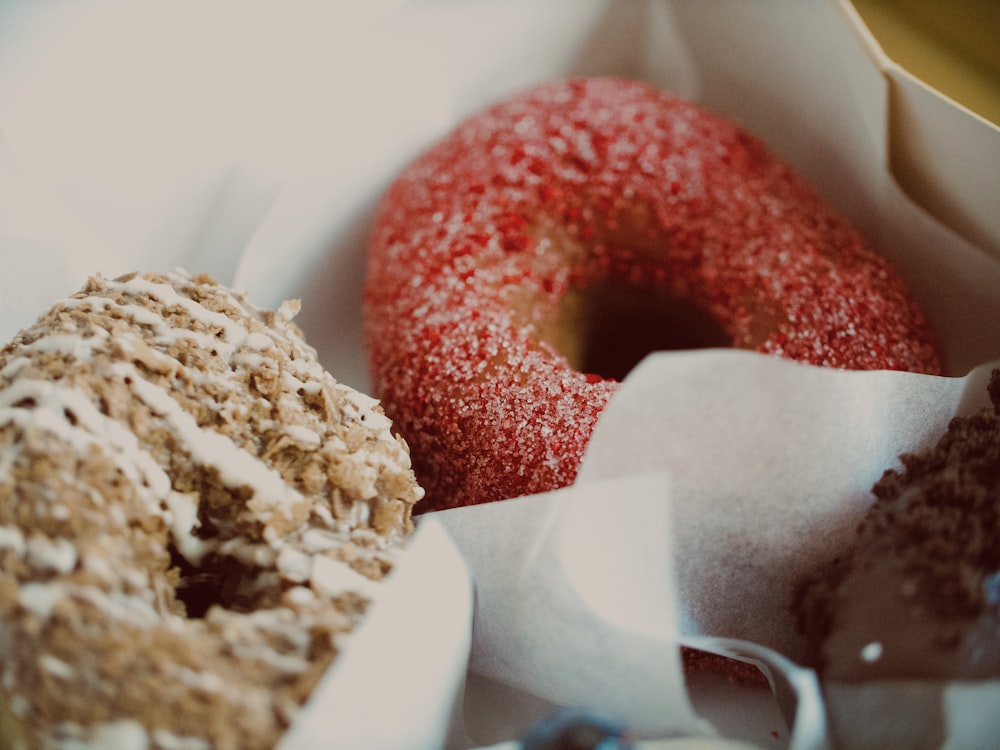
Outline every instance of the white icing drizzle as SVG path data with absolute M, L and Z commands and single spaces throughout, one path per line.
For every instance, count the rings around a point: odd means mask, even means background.
M 81 457 L 100 449 L 136 488 L 148 514 L 163 521 L 178 552 L 196 566 L 210 553 L 237 561 L 254 573 L 238 583 L 240 596 L 284 583 L 286 607 L 243 613 L 212 607 L 204 620 L 219 632 L 240 635 L 228 647 L 236 657 L 257 660 L 284 674 L 306 673 L 313 628 L 330 628 L 331 618 L 349 628 L 355 615 L 330 610 L 329 600 L 348 591 L 372 599 L 382 586 L 332 555 L 354 541 L 360 560 L 392 559 L 384 550 L 401 532 L 382 537 L 366 527 L 382 469 L 409 469 L 410 462 L 374 399 L 340 384 L 325 371 L 291 322 L 299 303 L 287 302 L 268 318 L 237 294 L 216 289 L 247 317 L 238 320 L 206 308 L 177 289 L 186 283 L 198 284 L 182 273 L 166 276 L 167 284 L 137 276 L 120 280 L 95 279 L 92 293 L 61 300 L 56 310 L 75 311 L 131 323 L 131 330 L 100 319 L 77 334 L 74 319 L 61 315 L 67 330 L 33 330 L 34 340 L 16 345 L 0 374 L 0 424 L 49 433 Z M 143 566 L 122 566 L 91 551 L 126 544 L 113 536 L 81 555 L 72 541 L 0 524 L 0 551 L 19 555 L 36 571 L 66 578 L 21 583 L 18 593 L 21 610 L 44 622 L 64 605 L 90 604 L 110 619 L 139 628 L 165 628 L 187 634 L 188 620 L 167 610 Z M 53 355 L 92 366 L 95 377 L 112 379 L 152 413 L 155 431 L 166 430 L 192 464 L 209 469 L 230 489 L 249 489 L 250 499 L 240 499 L 240 522 L 256 520 L 262 528 L 231 539 L 199 539 L 199 496 L 175 491 L 168 475 L 128 426 L 102 413 L 93 396 L 65 381 L 49 381 L 26 371 L 35 362 L 42 371 Z M 252 423 L 259 434 L 281 433 L 300 450 L 350 454 L 353 491 L 365 496 L 348 503 L 348 518 L 335 518 L 329 504 L 309 502 L 309 522 L 299 522 L 306 498 L 260 457 L 221 432 L 202 427 L 174 396 L 165 376 L 187 392 L 201 388 L 215 399 L 205 405 L 230 424 Z M 208 750 L 210 742 L 161 729 L 150 733 L 137 721 L 122 720 L 90 728 L 64 721 L 40 740 L 63 750 L 158 746 L 164 750 Z M 300 424 L 282 424 L 260 414 L 310 414 L 298 398 L 319 395 L 340 410 L 353 451 L 314 414 Z M 199 690 L 226 696 L 227 701 L 264 707 L 267 698 L 233 691 L 220 675 L 177 667 L 177 679 Z M 83 679 L 73 665 L 48 653 L 38 658 L 38 668 L 61 680 Z M 88 489 L 92 502 L 120 529 L 129 524 L 125 508 Z M 243 389 L 250 372 L 278 383 L 277 404 Z M 19 444 L 0 452 L 0 483 L 9 479 L 18 464 Z M 70 508 L 53 498 L 33 498 L 50 517 L 69 520 Z M 278 516 L 296 520 L 297 530 L 279 532 L 268 524 Z M 196 358 L 199 366 L 185 366 L 176 350 Z M 1 662 L 3 680 L 17 680 Z M 162 310 L 145 306 L 152 299 Z
M 224 556 L 232 558 L 249 567 L 269 568 L 274 565 L 278 552 L 277 548 L 280 543 L 280 539 L 268 543 L 256 542 L 240 537 L 224 541 L 218 545 L 215 551 Z
M 120 591 L 105 592 L 95 587 L 67 583 L 57 580 L 42 583 L 33 582 L 22 585 L 19 591 L 20 605 L 42 620 L 48 620 L 58 603 L 64 599 L 73 598 L 89 602 L 110 618 L 129 623 L 141 628 L 147 628 L 156 625 L 165 615 L 155 609 L 153 605 L 135 594 L 126 594 Z
M 23 533 L 20 528 L 9 526 L 0 526 L 0 550 L 10 550 L 19 556 L 23 556 L 26 550 L 26 545 Z
M 213 673 L 196 671 L 190 669 L 179 665 L 171 665 L 171 670 L 178 680 L 196 689 L 211 693 L 222 693 L 225 688 L 225 683 L 219 676 Z
M 27 540 L 26 558 L 29 564 L 40 570 L 66 574 L 76 566 L 77 556 L 76 548 L 70 540 L 61 538 L 53 539 L 35 532 Z
M 76 670 L 70 665 L 64 661 L 56 657 L 49 654 L 42 654 L 39 658 L 39 664 L 44 670 L 57 677 L 67 680 L 73 679 L 76 675 Z
M 63 598 L 64 591 L 62 586 L 54 583 L 28 583 L 21 586 L 19 593 L 19 599 L 22 606 L 43 620 L 48 620 L 57 603 Z
M 261 648 L 257 643 L 252 646 L 246 647 L 237 645 L 232 648 L 233 655 L 242 659 L 262 662 L 279 671 L 291 674 L 299 674 L 305 672 L 309 667 L 309 661 L 305 658 L 296 654 L 284 654 L 272 649 Z
M 122 304 L 106 297 L 90 295 L 86 296 L 66 298 L 57 303 L 56 307 L 63 310 L 80 309 L 97 312 L 104 312 L 113 309 L 122 314 L 125 319 L 135 324 L 148 327 L 155 333 L 163 333 L 170 330 L 165 324 L 161 316 L 145 307 L 140 305 Z
M 211 545 L 195 536 L 195 531 L 200 524 L 198 520 L 198 496 L 192 493 L 182 493 L 170 491 L 165 498 L 165 502 L 168 509 L 167 520 L 173 539 L 179 553 L 190 562 L 195 563 L 203 558 L 206 553 L 211 549 Z
M 133 393 L 154 412 L 167 422 L 194 462 L 217 469 L 222 482 L 231 487 L 250 486 L 254 491 L 254 500 L 247 505 L 274 510 L 284 510 L 303 501 L 303 495 L 286 483 L 277 471 L 269 467 L 255 456 L 236 445 L 227 436 L 203 429 L 187 411 L 164 389 L 144 379 L 134 365 L 122 362 L 112 366 L 113 372 L 130 382 Z M 265 514 L 261 514 L 261 520 L 266 520 Z
M 80 454 L 101 442 L 94 435 L 116 447 L 119 466 L 129 478 L 145 480 L 170 509 L 170 523 L 180 552 L 192 562 L 198 562 L 211 547 L 192 535 L 198 510 L 193 504 L 171 494 L 169 479 L 151 456 L 140 447 L 134 435 L 116 421 L 104 417 L 83 393 L 45 381 L 19 380 L 0 393 L 0 425 L 12 421 L 45 429 L 74 446 Z M 284 481 L 280 474 L 223 435 L 202 429 L 166 390 L 146 380 L 134 365 L 122 361 L 111 367 L 114 373 L 130 384 L 135 395 L 167 422 L 195 462 L 215 468 L 223 482 L 233 487 L 250 486 L 254 492 L 253 508 L 259 509 L 260 520 L 267 521 L 273 511 L 287 510 L 303 501 L 302 495 Z M 195 320 L 224 329 L 227 341 L 245 341 L 254 350 L 263 351 L 274 345 L 269 337 L 261 333 L 252 333 L 220 313 L 214 313 L 177 294 L 170 286 L 133 279 L 129 282 L 108 285 L 137 295 L 144 291 L 167 304 L 176 304 Z M 95 347 L 77 335 L 49 335 L 21 349 L 22 358 L 38 351 L 57 351 L 91 358 Z M 168 329 L 162 320 L 143 307 L 115 305 L 134 320 L 148 326 L 165 339 L 169 334 L 199 337 L 201 346 L 216 342 L 214 336 Z M 298 441 L 316 445 L 320 436 L 299 425 L 285 428 Z M 74 303 L 105 307 L 116 304 L 104 297 L 64 300 L 64 307 Z M 31 410 L 3 409 L 26 399 L 34 402 Z M 73 427 L 69 415 L 81 428 Z
M 94 352 L 102 348 L 106 343 L 108 335 L 105 331 L 101 330 L 93 336 L 88 338 L 83 337 L 78 334 L 52 333 L 44 335 L 29 344 L 24 344 L 19 347 L 18 352 L 19 356 L 11 361 L 0 372 L 0 378 L 11 379 L 30 362 L 30 355 L 38 353 L 55 353 L 74 358 L 79 361 L 88 361 L 92 360 Z
M 247 332 L 244 327 L 224 314 L 208 310 L 195 301 L 180 294 L 171 285 L 153 282 L 138 275 L 126 281 L 109 280 L 104 282 L 106 287 L 113 291 L 118 290 L 130 296 L 142 299 L 147 298 L 155 299 L 167 307 L 177 307 L 183 310 L 188 316 L 209 328 L 220 329 L 223 334 L 223 340 L 234 347 L 238 345 L 246 338 Z
M 316 597 L 312 590 L 304 586 L 294 586 L 285 593 L 285 596 L 290 603 L 300 606 L 309 606 L 314 605 L 316 601 Z
M 286 580 L 301 583 L 309 580 L 311 571 L 310 557 L 301 551 L 286 545 L 277 556 L 276 565 L 279 571 Z
M 211 750 L 211 746 L 209 742 L 202 738 L 189 736 L 180 736 L 162 729 L 156 729 L 151 732 L 151 736 L 154 742 L 164 750 Z
M 286 425 L 285 431 L 297 444 L 308 450 L 315 450 L 319 448 L 321 444 L 321 436 L 311 429 L 307 427 L 299 425 Z
M 275 345 L 270 337 L 262 333 L 256 332 L 247 335 L 242 345 L 247 349 L 260 352 L 267 351 Z
M 64 722 L 56 726 L 53 736 L 46 738 L 45 746 L 63 750 L 149 750 L 149 737 L 146 730 L 139 722 L 132 720 L 120 720 L 85 728 L 70 722 Z
M 377 595 L 379 583 L 358 573 L 347 565 L 323 555 L 314 555 L 312 561 L 310 580 L 314 588 L 322 593 L 332 596 L 348 591 L 352 591 L 367 597 L 373 597 Z
M 280 635 L 286 643 L 303 653 L 309 649 L 310 637 L 306 629 L 298 627 L 297 618 L 290 610 L 283 609 L 264 609 L 249 613 L 246 617 L 253 626 L 260 631 L 269 632 Z
M 11 477 L 11 471 L 20 455 L 21 451 L 20 446 L 16 444 L 7 447 L 0 454 L 0 483 L 10 481 Z M 0 427 L 2 427 L 3 423 L 0 423 Z
M 107 559 L 101 555 L 91 554 L 83 557 L 82 562 L 83 569 L 105 582 L 110 583 L 114 580 L 115 573 Z
M 10 699 L 9 706 L 10 710 L 15 716 L 23 718 L 30 712 L 31 708 L 30 702 L 23 695 L 15 694 Z M 7 686 L 10 691 L 12 686 Z
M 145 483 L 159 496 L 164 496 L 170 487 L 170 480 L 149 453 L 141 447 L 134 434 L 122 424 L 103 415 L 84 394 L 77 390 L 48 381 L 22 379 L 14 382 L 0 392 L 0 426 L 13 422 L 25 428 L 29 426 L 45 430 L 75 448 L 80 456 L 94 446 L 112 448 L 116 463 L 126 476 L 140 484 Z M 32 407 L 16 408 L 20 402 L 32 402 Z
M 205 351 L 215 351 L 225 359 L 232 358 L 237 346 L 227 339 L 220 339 L 211 332 L 172 327 L 162 317 L 145 307 L 133 304 L 123 304 L 106 297 L 89 296 L 81 298 L 67 298 L 59 304 L 65 309 L 75 308 L 97 312 L 113 310 L 122 315 L 125 320 L 149 329 L 151 335 L 147 337 L 152 344 L 166 346 L 175 341 L 189 341 Z

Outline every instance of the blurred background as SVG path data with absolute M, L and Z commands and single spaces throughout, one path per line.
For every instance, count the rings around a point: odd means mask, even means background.
M 867 25 L 889 56 L 922 80 L 993 123 L 1000 125 L 1000 3 L 995 0 L 851 0 Z

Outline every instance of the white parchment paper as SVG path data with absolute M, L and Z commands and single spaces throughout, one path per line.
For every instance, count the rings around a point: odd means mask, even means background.
M 682 631 L 747 639 L 764 644 L 799 660 L 803 650 L 789 608 L 795 583 L 849 546 L 858 522 L 872 500 L 869 489 L 887 468 L 899 468 L 898 454 L 932 446 L 955 414 L 988 403 L 984 382 L 992 366 L 986 364 L 965 378 L 932 377 L 899 372 L 852 372 L 810 367 L 751 353 L 722 350 L 709 352 L 660 354 L 649 358 L 628 376 L 624 386 L 598 422 L 578 477 L 578 483 L 655 469 L 668 470 L 673 480 L 674 550 L 679 580 L 679 611 Z
M 476 576 L 477 602 L 471 670 L 559 705 L 580 707 L 622 719 L 647 736 L 709 733 L 691 710 L 684 687 L 677 642 L 668 476 L 661 473 L 649 473 L 513 500 L 434 513 L 456 539 Z
M 359 307 L 367 223 L 375 200 L 403 164 L 464 116 L 518 88 L 559 75 L 610 74 L 637 77 L 676 91 L 743 124 L 794 165 L 831 203 L 851 218 L 907 278 L 944 341 L 950 377 L 940 379 L 889 373 L 831 373 L 733 352 L 673 354 L 649 360 L 631 376 L 597 429 L 577 487 L 555 495 L 469 510 L 451 529 L 482 581 L 478 605 L 502 613 L 477 627 L 471 663 L 559 702 L 614 697 L 612 686 L 634 682 L 680 694 L 676 667 L 659 646 L 679 631 L 748 636 L 795 654 L 800 650 L 783 610 L 791 571 L 839 542 L 865 504 L 868 485 L 904 451 L 927 443 L 951 415 L 979 398 L 969 370 L 1000 357 L 1000 262 L 913 206 L 889 176 L 886 137 L 890 89 L 835 0 L 725 0 L 709 3 L 680 0 L 392 0 L 285 6 L 235 2 L 131 4 L 114 0 L 67 5 L 50 2 L 10 3 L 0 11 L 0 336 L 5 341 L 56 299 L 77 289 L 88 275 L 186 266 L 247 289 L 258 304 L 272 307 L 292 296 L 304 300 L 300 323 L 338 379 L 368 389 Z M 559 662 L 597 646 L 611 634 L 649 647 L 651 670 L 603 668 L 580 664 L 577 681 L 531 666 L 520 648 L 537 636 L 560 641 Z M 603 559 L 625 579 L 597 596 L 585 583 L 595 559 Z M 536 614 L 572 604 L 586 612 L 586 625 L 558 628 Z M 682 701 L 668 720 L 683 731 L 704 729 Z M 636 722 L 651 720 L 652 702 L 621 707 Z M 603 529 L 600 555 L 572 554 Z M 577 492 L 589 517 L 563 506 Z M 640 511 L 614 513 L 608 495 Z M 538 603 L 539 590 L 556 582 L 557 595 Z M 543 540 L 527 551 L 519 544 L 528 532 Z M 444 700 L 435 715 L 444 727 L 451 706 Z M 536 529 L 539 515 L 567 526 Z M 625 650 L 622 663 L 635 666 L 641 652 Z M 663 543 L 629 544 L 661 532 Z
M 797 661 L 805 647 L 795 627 L 790 605 L 797 581 L 850 546 L 856 525 L 872 500 L 869 490 L 885 469 L 899 466 L 898 455 L 933 445 L 954 415 L 969 413 L 988 403 L 985 387 L 995 363 L 986 363 L 964 377 L 934 377 L 898 372 L 852 372 L 810 367 L 749 352 L 717 350 L 652 355 L 631 373 L 597 424 L 575 486 L 558 492 L 432 514 L 452 533 L 474 573 L 479 592 L 470 669 L 558 705 L 581 705 L 610 712 L 647 732 L 698 734 L 706 729 L 694 719 L 669 645 L 681 636 L 702 635 L 736 638 L 765 645 Z M 931 690 L 942 708 L 920 730 L 944 732 L 946 685 Z M 853 727 L 850 717 L 838 712 L 841 736 Z M 901 695 L 891 686 L 885 700 Z M 568 612 L 577 626 L 567 631 Z

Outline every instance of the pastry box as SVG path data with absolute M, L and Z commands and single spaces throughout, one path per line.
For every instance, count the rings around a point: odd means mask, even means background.
M 470 113 L 531 84 L 561 76 L 610 74 L 646 80 L 733 119 L 763 140 L 855 224 L 907 279 L 945 345 L 947 376 L 820 370 L 734 350 L 671 352 L 651 356 L 632 372 L 597 427 L 576 485 L 551 493 L 422 516 L 408 561 L 350 650 L 327 674 L 280 747 L 513 747 L 533 723 L 563 705 L 608 713 L 649 739 L 691 737 L 777 749 L 892 742 L 893 722 L 872 741 L 825 707 L 815 675 L 797 666 L 803 652 L 788 609 L 791 579 L 846 544 L 869 499 L 868 488 L 901 454 L 931 444 L 952 416 L 983 404 L 985 375 L 1000 358 L 1000 212 L 1000 129 L 891 58 L 857 7 L 846 0 L 718 0 L 382 0 L 361 4 L 127 3 L 93 0 L 78 4 L 11 2 L 0 9 L 0 328 L 5 342 L 57 299 L 78 289 L 89 275 L 185 267 L 241 288 L 261 307 L 301 298 L 298 322 L 330 371 L 349 386 L 369 390 L 359 310 L 367 231 L 375 201 L 405 164 Z M 969 721 L 969 706 L 996 705 L 995 685 L 935 685 L 927 714 L 937 745 L 973 747 L 1000 730 Z M 679 642 L 763 665 L 774 691 L 741 688 L 718 679 L 685 680 L 677 652 Z

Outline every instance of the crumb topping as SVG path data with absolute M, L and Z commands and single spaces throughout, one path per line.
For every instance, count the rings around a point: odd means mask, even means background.
M 297 302 L 267 312 L 253 307 L 243 295 L 205 278 L 181 272 L 90 279 L 82 291 L 60 302 L 0 352 L 0 701 L 30 747 L 105 747 L 137 736 L 136 746 L 155 748 L 271 748 L 361 619 L 412 528 L 411 509 L 423 492 L 414 480 L 409 454 L 376 401 L 335 381 L 323 368 L 293 322 Z
M 955 417 L 934 447 L 925 451 L 901 456 L 901 467 L 888 470 L 873 488 L 875 501 L 859 527 L 855 547 L 802 586 L 796 605 L 801 627 L 814 646 L 814 659 L 828 675 L 849 679 L 884 677 L 976 678 L 1000 676 L 1000 504 L 1000 369 L 992 373 L 989 390 L 993 405 L 968 416 Z

